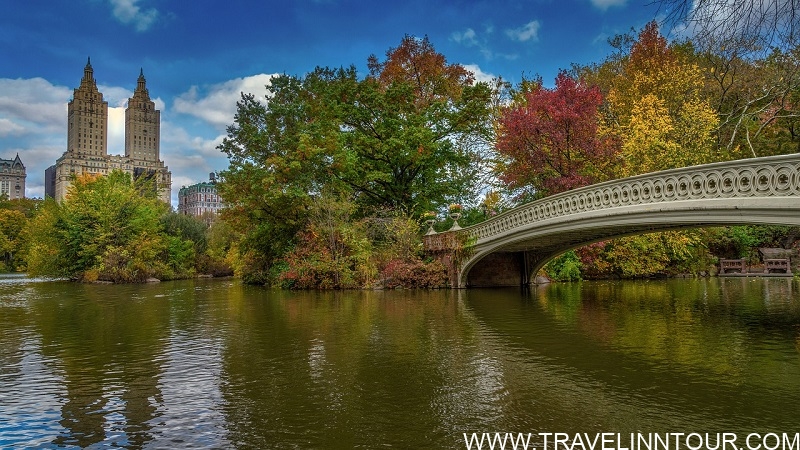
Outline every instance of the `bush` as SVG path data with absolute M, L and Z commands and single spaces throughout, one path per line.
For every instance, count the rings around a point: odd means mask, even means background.
M 578 256 L 575 250 L 570 250 L 558 256 L 546 264 L 544 270 L 552 280 L 559 281 L 578 281 L 582 279 L 581 269 L 582 267 L 581 261 Z
M 309 214 L 309 222 L 305 229 L 298 234 L 296 246 L 282 258 L 286 265 L 286 269 L 279 277 L 280 284 L 299 289 L 345 289 L 360 288 L 370 285 L 376 272 L 372 258 L 372 245 L 366 234 L 363 222 L 352 220 L 352 214 L 355 208 L 352 202 L 342 196 L 324 195 L 317 200 Z
M 27 238 L 28 246 L 28 270 L 31 275 L 67 277 L 84 281 L 104 280 L 116 282 L 141 282 L 150 277 L 164 278 L 178 276 L 193 252 L 192 244 L 166 235 L 159 220 L 169 208 L 156 197 L 154 190 L 145 186 L 146 180 L 134 181 L 129 174 L 114 171 L 106 177 L 86 175 L 75 178 L 63 203 L 47 200 L 30 225 Z
M 420 260 L 398 260 L 389 261 L 381 273 L 383 287 L 388 289 L 401 288 L 440 288 L 448 286 L 448 275 L 446 267 L 440 261 L 433 261 L 426 263 Z

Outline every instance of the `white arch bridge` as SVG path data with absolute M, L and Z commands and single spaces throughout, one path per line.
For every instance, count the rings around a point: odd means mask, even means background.
M 485 286 L 526 285 L 546 262 L 564 251 L 584 245 L 617 237 L 661 231 L 711 226 L 765 224 L 800 226 L 800 154 L 745 159 L 669 170 L 601 183 L 551 196 L 510 210 L 479 224 L 458 230 L 424 236 L 425 250 L 438 257 L 451 267 L 451 285 L 458 288 Z

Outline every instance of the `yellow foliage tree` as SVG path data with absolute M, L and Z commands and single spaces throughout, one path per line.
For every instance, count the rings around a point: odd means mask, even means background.
M 718 117 L 704 96 L 704 78 L 701 69 L 676 48 L 670 46 L 660 34 L 656 22 L 651 22 L 642 30 L 626 55 L 617 55 L 605 64 L 594 69 L 594 76 L 607 89 L 603 132 L 618 136 L 622 143 L 622 164 L 618 166 L 616 176 L 622 177 L 724 160 L 730 158 L 717 150 L 714 137 L 718 124 Z M 588 272 L 603 274 L 613 273 L 625 277 L 636 277 L 668 272 L 698 272 L 706 269 L 700 266 L 709 259 L 708 252 L 699 231 L 674 231 L 645 236 L 632 236 L 608 242 L 601 251 L 587 248 L 579 250 L 585 261 L 592 261 Z
M 719 123 L 717 117 L 707 100 L 702 97 L 704 82 L 701 69 L 668 45 L 666 40 L 660 34 L 656 22 L 651 22 L 640 33 L 621 69 L 611 84 L 611 89 L 607 96 L 609 119 L 607 123 L 608 131 L 619 136 L 623 143 L 623 154 L 624 164 L 620 169 L 619 176 L 628 176 L 672 168 L 705 163 L 726 159 L 715 149 L 713 133 Z

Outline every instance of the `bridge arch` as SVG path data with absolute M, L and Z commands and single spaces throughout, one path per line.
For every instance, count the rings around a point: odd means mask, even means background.
M 675 169 L 602 183 L 566 192 L 521 206 L 477 225 L 453 232 L 425 237 L 427 249 L 445 249 L 448 242 L 472 241 L 470 256 L 454 262 L 453 287 L 469 287 L 477 277 L 476 272 L 489 273 L 493 270 L 508 270 L 515 265 L 523 273 L 519 278 L 524 284 L 551 258 L 571 248 L 616 237 L 669 230 L 715 226 L 753 224 L 800 225 L 800 154 L 755 158 Z M 453 239 L 452 233 L 462 234 L 461 239 Z

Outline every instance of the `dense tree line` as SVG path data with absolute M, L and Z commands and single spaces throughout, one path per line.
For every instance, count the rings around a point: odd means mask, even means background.
M 555 102 L 544 100 L 549 96 L 565 95 L 571 84 L 557 81 L 554 89 L 543 88 L 540 81 L 523 85 L 525 96 L 519 96 L 504 111 L 500 123 L 510 122 L 499 135 L 497 149 L 506 166 L 500 177 L 513 180 L 521 176 L 526 179 L 525 189 L 538 195 L 558 192 L 584 184 L 672 168 L 733 159 L 797 152 L 800 139 L 796 132 L 800 75 L 797 69 L 798 49 L 785 50 L 775 49 L 765 58 L 731 60 L 707 50 L 698 50 L 689 42 L 670 43 L 661 35 L 657 24 L 652 22 L 639 32 L 617 37 L 611 41 L 616 51 L 604 61 L 586 66 L 574 66 L 569 74 L 575 84 L 583 89 L 582 101 L 573 101 L 554 111 Z M 621 238 L 568 252 L 547 268 L 550 275 L 558 279 L 617 276 L 630 277 L 664 274 L 709 272 L 719 257 L 744 257 L 757 259 L 757 247 L 792 247 L 798 230 L 787 227 L 765 227 L 743 226 L 662 233 Z M 535 138 L 523 130 L 532 114 L 552 127 L 537 126 Z M 577 114 L 586 101 L 597 107 L 584 114 Z M 569 149 L 557 144 L 564 134 L 571 140 Z M 594 128 L 573 126 L 576 120 L 588 121 Z M 514 171 L 514 164 L 525 163 L 532 170 Z M 599 147 L 596 142 L 601 138 L 613 143 L 611 147 Z M 550 161 L 559 162 L 561 169 L 553 172 Z M 564 127 L 564 117 L 574 122 L 572 127 Z M 597 102 L 598 89 L 603 102 Z M 539 106 L 543 100 L 549 109 Z M 528 146 L 519 149 L 519 141 Z
M 388 50 L 384 62 L 371 55 L 366 76 L 360 78 L 354 68 L 321 68 L 303 77 L 283 76 L 267 87 L 267 102 L 244 95 L 222 148 L 232 160 L 222 185 L 226 197 L 241 199 L 226 214 L 244 233 L 237 249 L 241 254 L 239 272 L 250 280 L 296 287 L 357 287 L 398 278 L 393 271 L 400 263 L 417 267 L 417 276 L 409 279 L 412 285 L 424 278 L 418 238 L 389 243 L 387 226 L 401 227 L 410 236 L 427 211 L 438 213 L 440 231 L 452 224 L 445 214 L 450 203 L 464 204 L 461 225 L 482 221 L 504 208 L 591 183 L 676 167 L 795 151 L 800 143 L 795 124 L 797 85 L 797 49 L 777 49 L 762 59 L 725 59 L 708 48 L 695 48 L 691 42 L 667 42 L 654 21 L 643 29 L 610 40 L 614 52 L 604 61 L 563 71 L 550 89 L 539 79 L 528 79 L 513 87 L 502 80 L 479 84 L 460 66 L 448 63 L 427 40 L 406 36 L 399 47 Z M 792 246 L 796 231 L 790 228 L 745 226 L 632 236 L 570 251 L 547 267 L 551 278 L 618 277 L 709 271 L 718 257 L 752 256 L 758 246 Z
M 501 79 L 480 83 L 461 65 L 449 63 L 426 38 L 407 36 L 383 57 L 370 56 L 363 76 L 355 67 L 319 68 L 302 76 L 283 75 L 272 79 L 263 95 L 243 94 L 220 149 L 230 160 L 217 188 L 230 205 L 210 228 L 196 219 L 177 215 L 156 200 L 149 188 L 119 172 L 105 178 L 77 177 L 65 202 L 0 203 L 0 249 L 4 269 L 85 280 L 137 281 L 234 272 L 249 282 L 295 288 L 430 287 L 446 285 L 446 269 L 422 253 L 421 236 L 425 219 L 436 218 L 439 232 L 448 229 L 453 221 L 445 214 L 453 207 L 461 212 L 460 225 L 478 223 L 505 209 L 552 194 L 593 183 L 671 168 L 727 160 L 800 151 L 798 95 L 800 91 L 800 47 L 782 44 L 759 56 L 744 52 L 725 53 L 688 41 L 668 42 L 654 22 L 639 30 L 610 39 L 613 52 L 603 61 L 562 71 L 549 88 L 541 78 L 525 79 L 514 87 Z M 550 277 L 565 280 L 593 277 L 627 277 L 709 272 L 719 257 L 754 257 L 759 246 L 793 248 L 799 230 L 786 227 L 743 226 L 660 233 L 612 240 L 569 251 L 545 267 Z
M 107 176 L 82 175 L 75 178 L 64 201 L 57 202 L 50 198 L 34 202 L 35 208 L 13 201 L 4 203 L 0 215 L 17 212 L 15 207 L 29 211 L 29 216 L 22 221 L 22 231 L 16 235 L 15 246 L 23 257 L 16 257 L 6 266 L 6 270 L 25 270 L 32 276 L 60 277 L 89 282 L 99 281 L 118 282 L 142 282 L 152 279 L 170 279 L 191 277 L 198 273 L 219 275 L 233 273 L 225 259 L 224 244 L 215 243 L 216 247 L 209 244 L 209 236 L 216 226 L 209 229 L 203 221 L 173 212 L 159 199 L 150 179 L 133 180 L 131 175 L 115 170 Z

